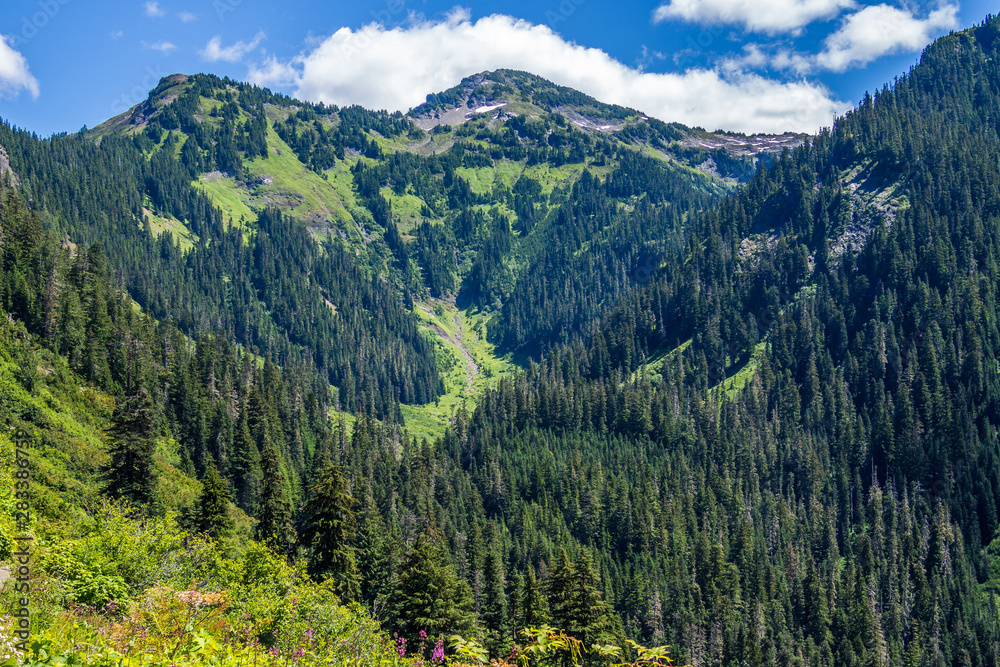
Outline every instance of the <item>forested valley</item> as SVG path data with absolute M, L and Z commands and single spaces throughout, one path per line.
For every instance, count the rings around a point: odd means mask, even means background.
M 662 123 L 520 72 L 501 71 L 470 78 L 405 115 L 303 103 L 247 84 L 205 75 L 166 77 L 143 104 L 97 128 L 48 138 L 0 125 L 0 404 L 2 456 L 11 462 L 17 430 L 30 433 L 32 507 L 44 596 L 33 622 L 46 628 L 80 604 L 102 619 L 149 595 L 154 584 L 228 595 L 247 647 L 288 655 L 323 622 L 331 643 L 370 641 L 366 654 L 432 654 L 439 637 L 476 638 L 484 659 L 509 657 L 524 628 L 559 628 L 588 646 L 669 645 L 672 659 L 690 665 L 998 665 L 1000 656 L 1000 20 L 993 18 L 931 44 L 916 65 L 815 136 L 786 136 L 780 150 L 705 149 L 705 130 Z M 496 366 L 468 357 L 481 377 L 455 383 L 441 313 L 477 322 Z M 0 519 L 0 560 L 15 551 L 15 497 L 8 495 Z M 448 396 L 459 396 L 439 433 L 412 416 L 433 413 Z M 299 190 L 281 181 L 291 163 Z

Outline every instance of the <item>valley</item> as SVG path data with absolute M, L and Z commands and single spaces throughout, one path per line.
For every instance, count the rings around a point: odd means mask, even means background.
M 690 666 L 1000 665 L 1000 220 L 1000 19 L 992 18 L 928 45 L 918 65 L 814 135 L 709 132 L 601 101 L 523 71 L 503 69 L 472 75 L 405 113 L 310 102 L 213 73 L 167 75 L 134 107 L 94 128 L 46 137 L 0 123 L 0 574 L 11 566 L 24 525 L 34 539 L 31 621 L 40 640 L 28 664 L 122 664 L 136 654 L 176 664 L 512 664 L 521 648 L 529 665 L 667 664 L 666 653 Z M 15 589 L 1 580 L 0 597 L 14 606 Z

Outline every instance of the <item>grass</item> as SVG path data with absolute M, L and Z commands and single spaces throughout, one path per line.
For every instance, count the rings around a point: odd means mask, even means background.
M 683 353 L 692 344 L 692 340 L 688 339 L 672 350 L 660 352 L 649 357 L 646 365 L 647 375 L 652 383 L 656 384 L 662 380 L 663 372 L 663 368 L 670 364 L 675 364 L 678 356 Z M 630 381 L 638 380 L 641 369 L 637 369 L 632 375 Z
M 245 224 L 255 224 L 258 216 L 248 203 L 248 198 L 244 196 L 235 179 L 231 177 L 221 177 L 215 180 L 199 180 L 194 182 L 194 186 L 203 191 L 217 207 L 221 209 L 228 223 L 240 225 L 242 220 Z
M 517 367 L 509 355 L 502 357 L 497 356 L 493 345 L 485 339 L 485 315 L 471 310 L 462 311 L 449 301 L 433 299 L 416 305 L 414 310 L 423 328 L 435 340 L 439 372 L 445 381 L 446 393 L 433 403 L 419 406 L 403 405 L 402 409 L 407 428 L 412 436 L 432 440 L 442 435 L 454 416 L 455 410 L 464 403 L 470 410 L 476 405 L 476 398 L 492 382 L 502 375 L 515 371 Z M 460 341 L 478 368 L 478 373 L 470 373 L 465 356 L 461 352 Z
M 252 223 L 258 218 L 256 212 L 273 204 L 301 221 L 318 226 L 326 233 L 336 226 L 348 233 L 349 239 L 353 235 L 360 241 L 349 208 L 355 204 L 351 183 L 351 177 L 346 165 L 340 164 L 328 171 L 325 179 L 301 163 L 293 151 L 270 127 L 267 136 L 269 155 L 265 158 L 259 157 L 245 163 L 248 185 L 237 182 L 235 178 L 225 177 L 196 181 L 195 185 L 208 195 L 216 206 L 220 208 L 231 223 L 238 223 L 242 219 Z
M 246 163 L 247 172 L 254 177 L 271 181 L 253 187 L 252 194 L 253 200 L 258 207 L 274 204 L 282 207 L 298 219 L 308 223 L 346 223 L 352 220 L 345 204 L 326 180 L 303 164 L 288 145 L 269 127 L 267 134 L 269 153 L 268 158 L 257 158 Z
M 146 218 L 149 222 L 151 231 L 154 235 L 159 236 L 166 232 L 170 232 L 175 240 L 185 252 L 191 249 L 199 239 L 182 221 L 172 218 L 157 215 L 147 208 L 144 212 Z
M 421 198 L 409 193 L 399 196 L 394 194 L 390 187 L 382 187 L 381 193 L 391 204 L 393 217 L 396 221 L 400 231 L 408 231 L 418 225 L 427 218 L 420 212 L 425 204 Z
M 569 164 L 556 167 L 544 164 L 525 166 L 525 162 L 516 162 L 504 159 L 496 162 L 494 166 L 473 168 L 459 167 L 454 172 L 468 182 L 472 190 L 477 194 L 489 192 L 498 184 L 502 184 L 508 188 L 512 188 L 522 174 L 539 181 L 544 195 L 549 195 L 554 189 L 571 185 L 580 177 L 586 167 L 595 176 L 605 177 L 613 168 L 606 166 L 598 167 L 582 164 Z
M 767 342 L 761 342 L 756 345 L 751 353 L 750 359 L 737 372 L 723 380 L 721 384 L 727 396 L 731 398 L 737 394 L 751 382 L 755 374 L 761 359 L 766 353 L 767 346 Z

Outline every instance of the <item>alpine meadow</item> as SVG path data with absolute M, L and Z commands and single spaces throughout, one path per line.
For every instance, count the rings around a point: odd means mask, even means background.
M 818 131 L 745 134 L 658 120 L 651 111 L 610 104 L 517 68 L 477 72 L 404 113 L 315 102 L 215 73 L 160 77 L 145 99 L 95 127 L 43 136 L 4 120 L 0 134 L 0 665 L 131 666 L 372 665 L 387 666 L 997 667 L 1000 663 L 1000 17 L 930 42 L 915 65 Z

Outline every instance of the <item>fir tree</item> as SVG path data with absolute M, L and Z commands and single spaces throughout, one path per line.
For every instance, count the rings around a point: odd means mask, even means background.
M 229 506 L 232 500 L 227 483 L 221 477 L 213 460 L 210 459 L 202 480 L 202 491 L 199 497 L 193 518 L 193 526 L 196 532 L 218 539 L 227 536 L 233 528 L 233 522 L 229 514 Z
M 260 453 L 256 443 L 251 434 L 246 416 L 241 415 L 235 431 L 234 441 L 233 474 L 237 505 L 245 511 L 252 513 L 260 501 L 261 487 L 261 468 Z
M 314 576 L 332 578 L 342 598 L 355 601 L 360 594 L 355 550 L 351 543 L 356 534 L 356 520 L 354 509 L 357 502 L 350 494 L 346 477 L 339 466 L 328 465 L 317 472 L 314 483 L 308 488 L 309 495 L 304 511 L 305 527 L 302 534 L 303 545 L 309 550 L 309 571 Z
M 518 581 L 514 615 L 515 629 L 520 630 L 529 627 L 536 627 L 549 623 L 548 605 L 539 582 L 532 567 L 528 567 L 526 574 L 520 575 Z
M 291 506 L 288 500 L 286 479 L 281 467 L 275 448 L 269 444 L 264 450 L 261 462 L 263 477 L 263 489 L 260 503 L 257 510 L 255 532 L 256 539 L 267 544 L 277 553 L 291 559 L 294 555 L 296 539 Z
M 360 514 L 356 543 L 358 568 L 360 577 L 360 589 L 361 599 L 367 603 L 370 608 L 377 609 L 384 606 L 392 592 L 392 580 L 398 556 L 398 548 L 395 541 L 389 533 L 380 512 L 370 494 L 366 496 L 364 508 Z
M 481 624 L 487 631 L 485 643 L 491 654 L 497 656 L 505 655 L 509 651 L 511 635 L 509 602 L 506 592 L 506 575 L 497 527 L 493 523 L 483 566 L 483 592 L 480 616 Z
M 442 546 L 435 535 L 429 529 L 420 533 L 404 559 L 391 601 L 391 610 L 395 627 L 404 637 L 415 638 L 421 630 L 431 636 L 457 634 L 468 636 L 473 626 L 473 604 L 471 590 L 467 582 L 456 575 Z
M 547 588 L 547 594 L 553 624 L 588 645 L 595 643 L 621 644 L 622 629 L 618 620 L 599 592 L 600 580 L 590 555 L 585 549 L 576 564 L 570 561 L 565 550 L 561 550 L 559 562 L 552 572 Z
M 116 407 L 108 433 L 110 460 L 103 470 L 105 492 L 111 497 L 125 500 L 148 511 L 152 509 L 155 499 L 156 474 L 154 456 L 156 447 L 153 406 L 147 391 L 141 387 L 137 393 L 120 402 Z

